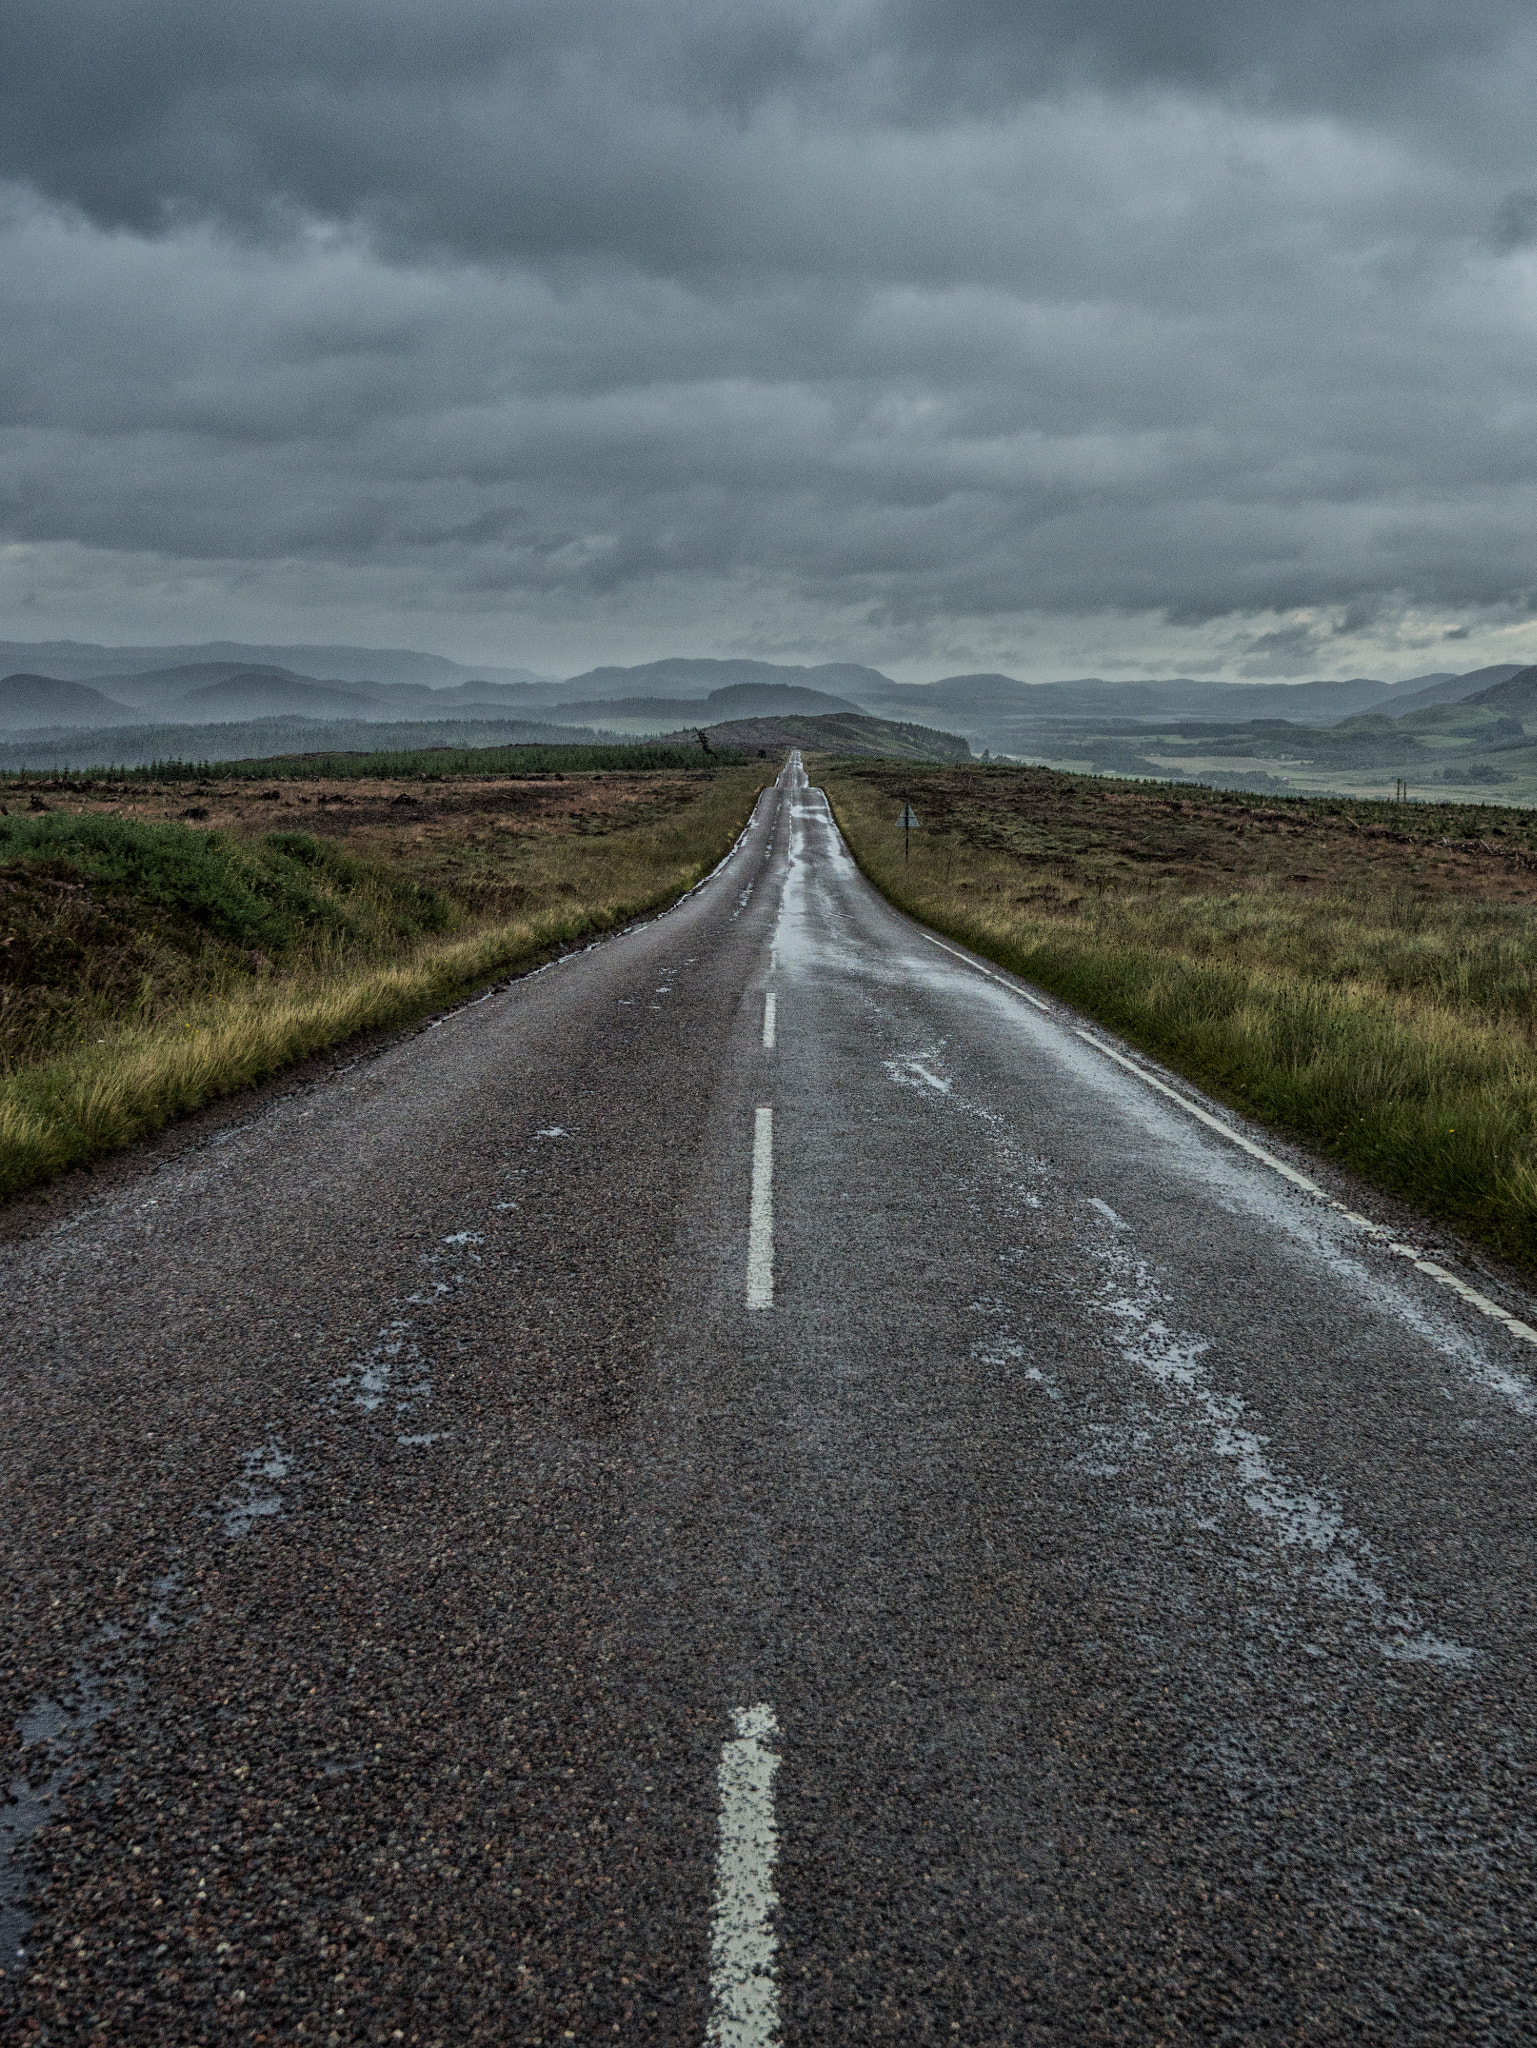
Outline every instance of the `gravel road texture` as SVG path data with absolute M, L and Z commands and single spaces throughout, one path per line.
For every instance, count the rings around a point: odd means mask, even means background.
M 794 758 L 721 872 L 668 915 L 512 985 L 4 1248 L 4 1670 L 13 1738 L 1 1894 L 6 2038 L 46 2043 L 702 2043 L 710 2021 L 719 1785 L 735 1709 L 772 1709 L 778 1949 L 767 2039 L 791 2043 L 1529 2042 L 1537 2031 L 1532 1925 L 1533 1351 L 1191 1117 L 1079 1035 L 1081 1020 L 945 953 L 864 883 Z M 754 1143 L 773 1109 L 773 1306 L 746 1307 Z

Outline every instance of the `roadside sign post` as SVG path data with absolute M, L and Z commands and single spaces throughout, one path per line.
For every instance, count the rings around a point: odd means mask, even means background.
M 920 828 L 918 819 L 910 804 L 905 802 L 896 822 L 904 830 L 904 863 L 910 858 L 910 835 L 912 830 Z

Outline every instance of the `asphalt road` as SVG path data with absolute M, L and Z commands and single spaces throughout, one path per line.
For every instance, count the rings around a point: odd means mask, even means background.
M 1534 1345 L 1151 1085 L 1159 1070 L 935 943 L 873 895 L 793 765 L 719 875 L 667 916 L 464 1009 L 177 1162 L 157 1166 L 4 1255 L 4 1670 L 17 1732 L 0 1883 L 7 2039 L 42 2043 L 837 2043 L 1528 2043 L 1537 2036 L 1532 1759 Z

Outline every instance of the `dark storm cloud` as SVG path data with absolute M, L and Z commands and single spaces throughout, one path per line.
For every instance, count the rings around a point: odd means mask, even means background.
M 13 0 L 0 17 L 0 171 L 18 195 L 2 251 L 11 288 L 0 336 L 0 523 L 18 543 L 251 566 L 287 561 L 395 571 L 422 593 L 616 595 L 665 581 L 686 618 L 690 593 L 745 579 L 822 614 L 908 627 L 1029 612 L 1153 611 L 1182 624 L 1309 607 L 1329 617 L 1256 629 L 1251 663 L 1303 662 L 1340 635 L 1370 635 L 1405 606 L 1521 613 L 1534 595 L 1533 190 L 1524 106 L 1534 75 L 1531 9 L 1504 5 L 1016 5 L 530 4 L 86 4 Z
M 1530 10 L 1518 0 L 1473 0 L 1455 7 L 1434 0 L 1299 0 L 1185 0 L 1169 5 L 1132 0 L 1088 6 L 1077 0 L 918 0 L 891 9 L 910 95 L 973 108 L 1007 104 L 1026 94 L 1085 80 L 1114 88 L 1167 86 L 1204 93 L 1240 93 L 1254 103 L 1386 115 L 1445 105 L 1469 83 L 1478 97 L 1488 91 L 1488 62 L 1531 32 Z
M 1502 0 L 1379 0 L 1373 5 L 1173 3 L 967 0 L 840 8 L 631 0 L 626 4 L 389 0 L 249 0 L 239 8 L 81 0 L 13 0 L 0 18 L 0 169 L 108 224 L 147 230 L 200 213 L 267 228 L 301 216 L 368 221 L 399 249 L 421 244 L 486 256 L 619 255 L 668 270 L 809 256 L 800 206 L 782 223 L 764 203 L 784 197 L 782 167 L 747 132 L 754 117 L 777 112 L 831 147 L 885 130 L 1009 112 L 1076 86 L 1239 95 L 1260 106 L 1408 122 L 1430 147 L 1524 160 L 1524 121 L 1490 120 L 1506 103 L 1516 113 L 1534 38 L 1531 9 Z

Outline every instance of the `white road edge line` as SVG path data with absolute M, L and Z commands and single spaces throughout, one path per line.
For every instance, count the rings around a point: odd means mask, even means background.
M 770 993 L 765 996 L 764 1003 L 763 1031 L 762 1042 L 765 1049 L 774 1049 L 776 1041 L 776 1017 L 777 1003 L 775 994 Z
M 724 1744 L 719 1767 L 720 1818 L 710 1949 L 710 2017 L 705 2038 L 710 2048 L 768 2048 L 780 2038 L 776 1967 L 777 1937 L 773 1916 L 779 1902 L 772 1878 L 778 1843 L 772 1784 L 781 1759 L 769 1745 L 780 1734 L 772 1705 L 759 1704 L 731 1710 L 736 1736 Z
M 1436 1262 L 1425 1258 L 1418 1248 L 1399 1242 L 1388 1229 L 1327 1194 L 1326 1190 L 1296 1169 L 1226 1125 L 1089 1032 L 1075 1028 L 1076 1035 L 1227 1140 L 1306 1193 L 1318 1199 L 1393 1254 L 1409 1261 L 1416 1269 L 1457 1294 L 1463 1300 L 1525 1342 L 1537 1346 L 1537 1331 Z
M 771 1107 L 759 1106 L 756 1110 L 752 1170 L 750 1223 L 747 1261 L 746 1304 L 749 1309 L 767 1309 L 773 1305 L 773 1210 L 772 1187 L 773 1143 L 773 1112 Z
M 1327 1194 L 1321 1186 L 1273 1154 L 1238 1133 L 1089 1032 L 1073 1026 L 1076 1035 L 1227 1140 L 1306 1193 L 1318 1199 L 1393 1254 L 1409 1261 L 1416 1269 L 1457 1294 L 1466 1303 L 1525 1342 L 1537 1347 L 1537 1330 L 1412 1246 L 1399 1242 L 1388 1229 Z M 1050 1011 L 1048 1003 L 1003 976 L 985 968 L 958 949 L 924 932 L 921 936 L 1042 1011 Z
M 956 948 L 926 932 L 921 932 L 920 936 L 960 960 L 975 971 L 998 982 L 1013 994 L 1022 998 L 1040 1010 L 1049 1013 L 1050 1005 L 1042 999 L 999 974 L 988 969 Z

